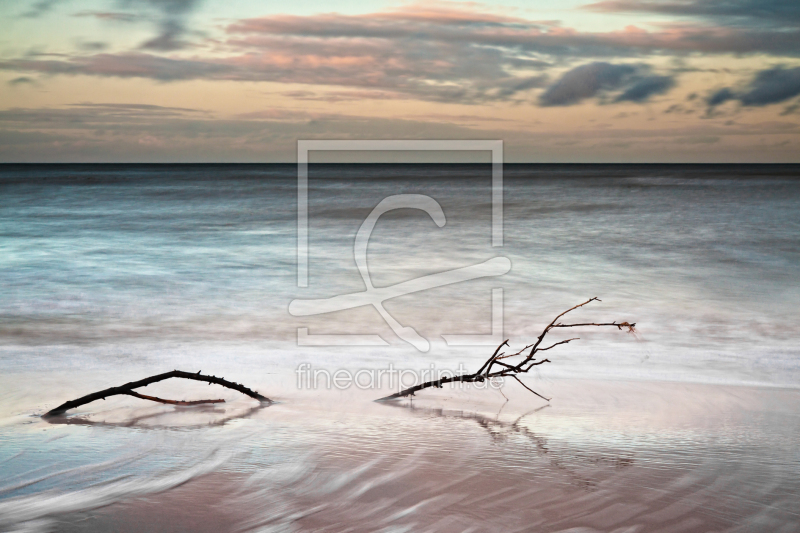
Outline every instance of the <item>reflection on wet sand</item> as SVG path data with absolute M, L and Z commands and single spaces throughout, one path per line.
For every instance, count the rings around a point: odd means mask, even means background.
M 421 407 L 415 402 L 383 408 L 400 413 L 392 418 L 400 437 L 380 439 L 350 448 L 346 428 L 327 437 L 341 440 L 338 447 L 328 446 L 324 455 L 309 454 L 300 464 L 257 473 L 248 478 L 231 504 L 244 512 L 239 526 L 241 531 L 462 531 L 628 532 L 671 531 L 690 532 L 764 530 L 780 531 L 798 520 L 798 503 L 790 497 L 799 487 L 797 479 L 780 471 L 781 452 L 771 458 L 773 464 L 759 465 L 739 450 L 713 446 L 714 435 L 704 445 L 686 440 L 648 449 L 612 448 L 597 443 L 577 446 L 533 429 L 546 410 L 538 409 L 515 418 L 434 407 Z M 771 483 L 766 484 L 757 476 L 768 474 Z
M 190 525 L 193 532 L 246 531 L 527 531 L 592 533 L 794 531 L 800 516 L 800 484 L 796 461 L 798 392 L 662 384 L 605 386 L 576 384 L 571 390 L 591 391 L 573 395 L 560 391 L 561 402 L 524 412 L 518 399 L 499 405 L 496 397 L 443 391 L 410 401 L 376 404 L 352 395 L 322 394 L 308 399 L 293 398 L 265 409 L 248 405 L 126 411 L 117 407 L 85 418 L 74 416 L 54 425 L 34 418 L 27 435 L 20 426 L 0 460 L 11 478 L 0 493 L 0 531 L 114 532 L 168 532 L 178 524 Z
M 200 405 L 189 407 L 176 407 L 171 411 L 160 410 L 156 412 L 135 416 L 119 422 L 110 422 L 94 420 L 87 415 L 63 416 L 42 418 L 46 423 L 53 425 L 79 425 L 84 426 L 153 429 L 157 428 L 194 429 L 212 426 L 223 426 L 233 420 L 244 420 L 273 404 L 259 404 L 241 413 L 235 413 L 224 416 L 229 411 L 224 408 L 220 408 L 209 405 Z M 191 413 L 194 418 L 201 414 L 208 421 L 193 424 L 179 423 L 144 424 L 144 422 L 156 419 L 163 419 L 172 415 L 180 415 L 182 411 Z
M 630 452 L 610 455 L 606 454 L 589 454 L 572 453 L 568 456 L 550 449 L 546 438 L 535 433 L 528 427 L 521 424 L 522 419 L 548 408 L 549 404 L 537 408 L 527 412 L 512 421 L 503 421 L 499 416 L 506 404 L 502 406 L 494 418 L 475 413 L 437 408 L 415 406 L 412 400 L 407 402 L 385 403 L 383 405 L 406 409 L 412 412 L 426 416 L 451 417 L 467 420 L 475 421 L 481 428 L 485 429 L 493 442 L 499 444 L 508 443 L 513 436 L 520 436 L 530 441 L 536 454 L 547 459 L 549 465 L 569 478 L 575 485 L 587 490 L 593 490 L 597 485 L 597 481 L 586 477 L 575 466 L 585 465 L 610 466 L 616 468 L 624 468 L 633 464 L 634 460 Z

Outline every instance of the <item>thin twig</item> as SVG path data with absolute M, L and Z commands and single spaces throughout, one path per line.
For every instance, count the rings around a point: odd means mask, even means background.
M 184 406 L 188 406 L 206 404 L 225 403 L 225 399 L 194 400 L 196 401 L 181 401 L 158 398 L 158 397 L 144 395 L 133 391 L 127 391 L 125 394 L 135 397 L 165 404 Z
M 566 340 L 555 343 L 552 345 L 546 348 L 537 349 L 536 352 L 545 351 L 549 350 L 559 345 L 566 344 L 574 340 L 579 340 L 579 338 L 573 338 Z
M 543 396 L 533 390 L 523 383 L 516 375 L 512 375 L 512 377 L 518 381 L 521 385 L 537 396 L 544 399 L 549 402 L 551 399 Z
M 500 344 L 494 353 L 484 364 L 476 373 L 477 374 L 481 374 L 481 373 L 486 366 L 490 364 L 498 355 L 499 351 L 501 350 L 504 345 L 508 345 L 508 339 L 507 339 Z

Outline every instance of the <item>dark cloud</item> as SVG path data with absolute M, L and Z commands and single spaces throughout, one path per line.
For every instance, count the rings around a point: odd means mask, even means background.
M 497 20 L 494 16 L 476 12 L 464 11 L 462 18 L 456 18 L 447 24 L 440 23 L 438 18 L 417 13 L 412 9 L 351 16 L 335 14 L 307 16 L 280 15 L 242 20 L 228 26 L 227 30 L 231 35 L 280 36 L 284 42 L 293 38 L 312 37 L 317 40 L 354 39 L 382 39 L 403 43 L 415 40 L 471 46 L 501 47 L 520 54 L 535 55 L 526 59 L 542 61 L 549 57 L 593 57 L 636 56 L 646 53 L 686 53 L 697 52 L 749 54 L 762 53 L 800 55 L 800 33 L 796 31 L 777 32 L 756 28 L 704 27 L 682 24 L 664 25 L 661 31 L 648 31 L 634 27 L 603 33 L 582 32 L 522 19 Z M 258 39 L 249 38 L 250 44 L 257 45 Z
M 721 137 L 717 136 L 691 136 L 687 137 L 683 137 L 677 138 L 672 141 L 679 144 L 712 144 L 716 143 L 720 141 Z
M 186 24 L 189 16 L 200 4 L 202 0 L 116 0 L 116 4 L 135 13 L 110 11 L 86 11 L 74 14 L 82 18 L 88 16 L 108 21 L 121 22 L 132 22 L 155 19 L 159 29 L 158 34 L 140 45 L 142 49 L 161 51 L 172 51 L 184 48 L 190 44 L 182 38 L 189 32 Z M 37 18 L 49 12 L 60 0 L 37 0 L 30 9 L 21 15 L 27 18 Z M 142 10 L 149 10 L 155 17 L 142 15 Z
M 459 123 L 489 122 L 493 123 L 502 122 L 514 122 L 513 120 L 501 118 L 494 116 L 468 115 L 467 114 L 451 115 L 440 113 L 430 113 L 423 115 L 416 115 L 408 117 L 417 120 L 435 120 L 440 122 Z
M 719 24 L 752 26 L 760 24 L 781 27 L 800 27 L 800 3 L 795 0 L 635 0 L 610 0 L 586 5 L 588 9 L 607 12 L 642 12 L 698 18 L 712 21 Z
M 499 98 L 511 97 L 519 92 L 534 88 L 539 88 L 544 87 L 548 79 L 547 75 L 539 75 L 537 76 L 533 76 L 520 80 L 512 80 L 501 84 L 500 89 L 494 94 Z
M 800 94 L 800 67 L 788 69 L 775 68 L 759 72 L 752 82 L 749 90 L 739 97 L 742 104 L 748 106 L 761 106 L 785 101 Z
M 136 12 L 102 11 L 84 11 L 72 15 L 78 17 L 93 17 L 103 21 L 116 22 L 134 22 L 154 20 L 159 28 L 158 34 L 154 37 L 141 44 L 140 48 L 149 50 L 162 51 L 172 51 L 184 48 L 190 44 L 182 38 L 189 32 L 186 23 L 189 16 L 197 9 L 201 0 L 117 0 L 116 4 L 125 9 L 129 9 Z M 51 4 L 59 0 L 48 0 Z
M 759 107 L 784 102 L 800 95 L 800 67 L 786 69 L 778 67 L 758 72 L 746 89 L 737 92 L 730 88 L 723 88 L 712 93 L 706 100 L 710 110 L 719 105 L 731 100 L 738 100 L 742 105 Z
M 83 50 L 90 51 L 97 51 L 104 50 L 108 48 L 108 43 L 103 42 L 99 42 L 79 42 L 78 47 Z
M 786 107 L 779 115 L 783 116 L 789 115 L 795 113 L 799 110 L 800 110 L 800 103 L 796 103 Z
M 159 34 L 141 45 L 140 48 L 159 51 L 172 51 L 184 48 L 189 44 L 181 38 L 187 33 L 186 18 L 200 5 L 200 0 L 122 0 L 122 5 L 135 7 L 144 6 L 152 9 L 159 13 Z
M 233 70 L 232 66 L 204 61 L 174 59 L 140 53 L 128 53 L 126 54 L 102 54 L 75 57 L 68 60 L 53 60 L 23 59 L 0 62 L 0 69 L 11 70 L 33 71 L 50 74 L 91 75 L 127 78 L 138 77 L 149 78 L 161 81 L 172 81 L 204 78 L 209 79 L 224 79 Z
M 173 21 L 165 21 L 161 23 L 161 31 L 159 35 L 143 43 L 140 48 L 145 49 L 159 51 L 170 51 L 179 50 L 183 48 L 188 44 L 180 38 L 185 32 L 183 25 Z
M 538 100 L 542 106 L 566 106 L 576 104 L 588 98 L 617 90 L 623 90 L 612 101 L 619 102 L 627 101 L 634 102 L 644 102 L 651 96 L 664 93 L 675 85 L 674 79 L 669 76 L 647 75 L 648 67 L 641 65 L 618 65 L 602 62 L 597 62 L 577 67 L 563 74 L 561 78 L 547 88 Z
M 8 81 L 8 84 L 12 86 L 16 86 L 26 84 L 34 84 L 35 80 L 29 77 L 23 77 L 25 76 L 21 77 L 18 77 Z
M 53 7 L 60 0 L 40 0 L 33 3 L 30 9 L 22 14 L 22 18 L 37 18 L 45 14 L 50 11 Z
M 427 100 L 452 100 L 464 103 L 508 99 L 530 89 L 544 86 L 545 77 L 529 72 L 549 67 L 551 63 L 521 49 L 481 42 L 479 36 L 488 33 L 528 31 L 541 26 L 534 23 L 468 11 L 426 10 L 420 12 L 410 9 L 359 16 L 330 14 L 307 17 L 283 15 L 242 20 L 227 27 L 229 38 L 225 43 L 228 47 L 249 51 L 237 64 L 278 73 L 293 82 L 357 86 L 414 95 Z
M 165 15 L 177 17 L 185 16 L 199 6 L 201 0 L 122 0 L 122 5 L 148 5 L 164 13 Z
M 426 49 L 425 43 L 398 51 L 393 43 L 337 43 L 327 46 L 306 42 L 288 42 L 278 50 L 202 60 L 178 59 L 142 53 L 106 54 L 73 57 L 67 60 L 29 58 L 0 62 L 0 69 L 60 74 L 150 78 L 162 81 L 205 79 L 241 81 L 266 81 L 355 87 L 376 92 L 391 92 L 428 100 L 472 103 L 513 98 L 521 92 L 544 85 L 545 77 L 506 70 L 503 63 L 504 55 L 502 51 L 490 49 L 460 49 L 451 46 L 446 50 Z
M 700 52 L 715 53 L 755 54 L 760 52 L 780 56 L 790 56 L 797 57 L 800 53 L 800 3 L 796 0 L 607 0 L 583 6 L 594 11 L 621 13 L 626 12 L 651 13 L 688 19 L 681 23 L 661 24 L 663 37 L 673 33 L 678 39 L 670 49 L 679 50 L 681 43 Z
M 192 108 L 174 107 L 144 104 L 93 103 L 89 102 L 82 102 L 84 103 L 71 104 L 70 107 L 75 108 L 92 109 L 98 112 L 111 116 L 126 116 L 130 115 L 137 116 L 182 116 L 187 114 L 200 113 L 205 113 L 208 111 Z
M 706 102 L 710 107 L 714 107 L 722 104 L 728 101 L 736 98 L 735 93 L 729 88 L 722 88 L 710 94 L 706 100 Z
M 334 91 L 322 93 L 318 93 L 311 91 L 297 90 L 299 91 L 286 91 L 279 93 L 283 96 L 298 100 L 319 101 L 330 103 L 336 103 L 346 101 L 355 101 L 368 99 L 381 100 L 397 100 L 407 98 L 407 96 L 402 94 L 379 91 Z
M 123 104 L 91 103 L 85 102 L 71 105 L 66 108 L 35 109 L 15 108 L 0 111 L 0 123 L 20 123 L 33 127 L 47 126 L 53 128 L 59 127 L 74 128 L 87 124 L 91 125 L 115 123 L 138 123 L 147 122 L 157 119 L 192 117 L 208 112 L 190 108 L 170 107 L 142 104 Z
M 616 102 L 628 101 L 635 102 L 641 102 L 645 101 L 651 96 L 664 93 L 675 86 L 675 81 L 673 77 L 656 75 L 645 77 L 635 82 L 621 94 L 615 98 Z
M 103 12 L 91 11 L 84 11 L 71 15 L 75 17 L 92 17 L 102 21 L 125 22 L 125 23 L 136 22 L 142 20 L 140 16 L 132 13 L 107 11 Z
M 542 106 L 566 106 L 575 104 L 585 99 L 596 95 L 603 90 L 618 89 L 622 84 L 624 79 L 636 71 L 636 67 L 629 65 L 617 65 L 601 62 L 597 62 L 577 67 L 567 72 L 541 95 L 539 101 Z

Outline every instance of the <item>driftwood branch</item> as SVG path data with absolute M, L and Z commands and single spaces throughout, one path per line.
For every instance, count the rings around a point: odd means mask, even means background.
M 206 382 L 210 384 L 216 384 L 239 392 L 264 403 L 273 403 L 270 399 L 242 385 L 214 376 L 203 375 L 199 372 L 195 373 L 173 370 L 173 371 L 153 376 L 137 381 L 99 391 L 65 403 L 44 414 L 43 417 L 49 417 L 61 415 L 69 410 L 94 401 L 117 395 L 127 395 L 166 404 L 185 406 L 214 403 L 224 403 L 224 400 L 220 399 L 189 401 L 180 401 L 163 399 L 138 393 L 132 390 L 171 378 L 180 378 Z
M 519 379 L 518 374 L 527 372 L 535 366 L 551 362 L 547 359 L 536 360 L 535 354 L 579 339 L 575 338 L 560 341 L 544 348 L 539 347 L 547 334 L 555 328 L 561 328 L 595 326 L 603 327 L 608 326 L 616 327 L 621 331 L 624 327 L 629 332 L 635 332 L 635 323 L 621 322 L 599 323 L 583 323 L 565 324 L 558 321 L 566 314 L 599 299 L 594 297 L 559 314 L 547 325 L 534 343 L 526 346 L 515 353 L 507 355 L 501 352 L 502 347 L 509 346 L 508 339 L 501 343 L 489 359 L 475 373 L 448 377 L 423 383 L 377 400 L 384 401 L 397 399 L 408 396 L 413 396 L 415 392 L 431 387 L 441 387 L 445 384 L 456 382 L 481 382 L 493 378 L 512 377 L 532 393 L 548 401 L 549 399 L 536 392 L 526 385 Z M 514 357 L 523 357 L 517 364 L 511 364 L 500 361 Z M 499 369 L 493 370 L 496 365 Z M 527 355 L 523 354 L 529 349 Z

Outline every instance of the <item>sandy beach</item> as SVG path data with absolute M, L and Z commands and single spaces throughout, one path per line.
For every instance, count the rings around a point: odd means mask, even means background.
M 539 384 L 556 398 L 548 405 L 521 389 L 506 386 L 507 403 L 496 391 L 436 390 L 419 394 L 416 399 L 384 404 L 371 403 L 369 391 L 330 392 L 304 396 L 285 390 L 280 403 L 260 409 L 240 398 L 222 407 L 191 409 L 145 405 L 132 398 L 96 403 L 60 423 L 35 420 L 22 431 L 5 431 L 4 466 L 35 482 L 0 501 L 2 531 L 120 531 L 466 531 L 621 532 L 797 531 L 800 524 L 797 440 L 800 435 L 800 394 L 797 390 L 646 382 L 553 381 Z M 57 468 L 69 454 L 85 468 L 73 480 L 47 490 L 32 479 Z M 103 449 L 127 442 L 128 456 L 115 455 L 100 473 L 90 471 Z M 28 441 L 27 449 L 13 437 L 32 432 L 45 435 L 50 448 Z M 133 462 L 154 464 L 130 468 Z

